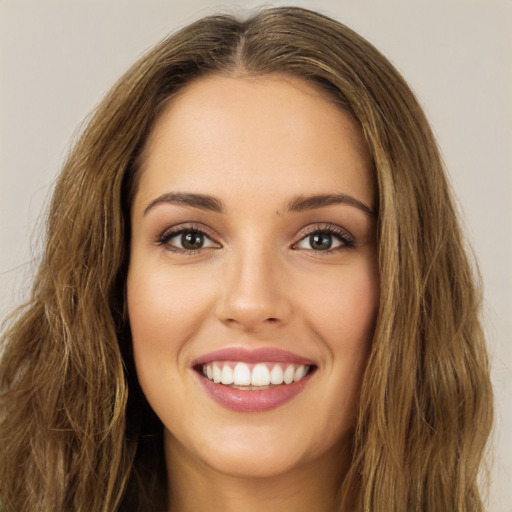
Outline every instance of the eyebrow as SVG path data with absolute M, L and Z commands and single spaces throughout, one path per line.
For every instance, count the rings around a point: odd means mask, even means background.
M 287 206 L 287 210 L 291 212 L 300 212 L 329 206 L 335 204 L 347 204 L 355 207 L 363 211 L 372 216 L 376 216 L 375 211 L 364 203 L 354 197 L 344 194 L 320 194 L 306 196 L 302 195 L 298 196 L 290 201 Z
M 222 204 L 219 200 L 211 196 L 202 194 L 178 192 L 173 192 L 164 194 L 151 201 L 146 207 L 143 214 L 145 215 L 156 206 L 163 203 L 183 205 L 214 212 L 221 213 L 223 209 Z
M 300 195 L 287 202 L 286 211 L 294 213 L 317 209 L 336 204 L 346 204 L 355 207 L 372 216 L 376 215 L 374 210 L 359 200 L 351 196 L 344 194 L 318 194 L 316 195 Z M 222 202 L 213 196 L 202 194 L 182 192 L 170 192 L 162 195 L 151 201 L 146 207 L 144 211 L 144 215 L 159 204 L 175 204 L 188 206 L 199 209 L 218 213 L 222 213 L 223 207 Z

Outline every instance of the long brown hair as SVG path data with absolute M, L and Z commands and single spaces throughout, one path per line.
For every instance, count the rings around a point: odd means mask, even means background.
M 343 25 L 319 14 L 299 8 L 269 8 L 244 21 L 230 16 L 213 16 L 197 21 L 163 41 L 140 60 L 118 82 L 97 109 L 68 158 L 58 180 L 47 220 L 46 247 L 29 302 L 15 313 L 3 335 L 3 355 L 0 371 L 0 500 L 4 512 L 135 511 L 164 510 L 166 505 L 165 472 L 160 424 L 147 405 L 135 379 L 124 302 L 124 286 L 129 255 L 129 209 L 147 136 L 167 100 L 192 80 L 210 74 L 250 74 L 289 73 L 317 85 L 358 122 L 372 156 L 378 193 L 378 246 L 381 298 L 374 340 L 363 382 L 350 471 L 340 486 L 340 510 L 345 510 L 351 500 L 357 509 L 371 511 L 481 511 L 483 507 L 476 479 L 492 421 L 492 397 L 487 358 L 479 318 L 480 299 L 436 143 L 420 106 L 399 73 L 373 46 Z

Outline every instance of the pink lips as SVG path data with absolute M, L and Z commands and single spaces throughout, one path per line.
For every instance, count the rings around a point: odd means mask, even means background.
M 273 388 L 261 390 L 241 390 L 213 382 L 198 372 L 195 373 L 207 394 L 217 403 L 227 409 L 239 412 L 262 412 L 274 409 L 288 402 L 300 393 L 308 384 L 312 375 L 311 372 L 300 380 L 289 384 L 280 385 Z M 283 350 L 271 348 L 262 348 L 251 350 L 238 347 L 233 347 L 219 350 L 198 358 L 192 365 L 196 368 L 214 361 L 238 361 L 247 363 L 268 362 L 279 362 L 300 364 L 314 366 L 314 362 Z
M 193 364 L 196 365 L 201 365 L 209 363 L 213 361 L 225 360 L 238 361 L 249 363 L 266 362 L 277 362 L 292 363 L 310 365 L 315 365 L 313 361 L 298 356 L 290 352 L 279 349 L 269 348 L 262 348 L 250 350 L 240 347 L 233 347 L 219 350 L 208 354 L 197 359 Z

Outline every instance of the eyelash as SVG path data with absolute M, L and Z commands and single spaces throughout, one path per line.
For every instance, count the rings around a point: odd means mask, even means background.
M 355 248 L 355 239 L 347 231 L 337 226 L 329 224 L 318 224 L 309 227 L 302 235 L 299 241 L 293 244 L 295 246 L 312 235 L 326 234 L 338 239 L 342 245 L 333 249 L 319 250 L 309 249 L 317 255 L 327 255 L 346 250 Z
M 195 235 L 201 235 L 215 243 L 218 244 L 206 231 L 195 226 L 186 226 L 181 225 L 164 231 L 158 238 L 157 244 L 165 247 L 165 249 L 171 252 L 186 255 L 194 255 L 206 248 L 200 248 L 195 250 L 187 249 L 182 249 L 169 245 L 169 241 L 175 237 L 187 233 Z
M 328 224 L 318 224 L 309 227 L 299 240 L 292 245 L 292 249 L 309 237 L 322 234 L 332 236 L 338 239 L 342 245 L 333 249 L 321 250 L 307 249 L 319 255 L 326 255 L 345 250 L 355 248 L 355 243 L 354 238 L 346 231 L 336 226 Z M 168 244 L 171 239 L 177 236 L 187 233 L 195 235 L 201 235 L 208 239 L 215 244 L 219 244 L 206 231 L 195 226 L 184 226 L 182 225 L 165 231 L 158 237 L 157 244 L 165 247 L 168 251 L 184 255 L 193 255 L 197 254 L 202 250 L 207 249 L 202 247 L 196 250 L 186 249 L 181 249 Z

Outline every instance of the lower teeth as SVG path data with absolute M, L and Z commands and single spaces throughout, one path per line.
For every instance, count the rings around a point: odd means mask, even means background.
M 230 385 L 226 385 L 224 386 L 240 390 L 265 390 L 275 388 L 280 386 L 285 385 L 284 383 L 282 384 L 272 385 L 272 384 L 264 386 L 255 386 L 251 385 L 247 386 L 240 386 L 232 384 Z

